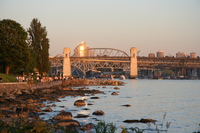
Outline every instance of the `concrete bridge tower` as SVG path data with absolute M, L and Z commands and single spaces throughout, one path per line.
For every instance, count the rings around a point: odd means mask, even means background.
M 70 56 L 70 49 L 68 48 L 64 48 L 64 54 L 63 67 L 63 76 L 71 76 L 71 69 Z
M 137 61 L 137 49 L 134 47 L 133 46 L 130 50 L 130 78 L 134 78 L 138 77 Z

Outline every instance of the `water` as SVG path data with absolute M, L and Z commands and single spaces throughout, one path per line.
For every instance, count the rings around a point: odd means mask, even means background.
M 127 119 L 139 119 L 144 118 L 149 119 L 153 119 L 157 120 L 157 124 L 161 124 L 163 120 L 163 116 L 166 112 L 163 129 L 166 129 L 165 124 L 167 122 L 172 122 L 168 130 L 169 133 L 191 133 L 195 131 L 199 131 L 200 115 L 200 80 L 132 80 L 128 79 L 123 81 L 126 83 L 124 86 L 119 86 L 120 90 L 114 90 L 114 86 L 107 86 L 107 88 L 103 88 L 98 86 L 91 86 L 87 88 L 92 89 L 97 89 L 101 90 L 105 92 L 105 94 L 100 94 L 94 95 L 100 97 L 100 99 L 90 99 L 91 96 L 77 97 L 72 97 L 68 96 L 60 100 L 62 102 L 53 102 L 58 106 L 51 108 L 55 111 L 42 116 L 46 119 L 51 118 L 57 114 L 62 110 L 69 111 L 75 116 L 78 114 L 86 114 L 91 116 L 87 118 L 76 118 L 82 124 L 89 123 L 91 122 L 96 124 L 97 123 L 96 119 L 104 121 L 107 123 L 113 122 L 118 128 L 117 133 L 123 130 L 119 127 L 122 126 L 125 128 L 135 127 L 139 127 L 141 129 L 146 129 L 150 128 L 151 129 L 144 132 L 156 132 L 153 130 L 157 127 L 152 124 L 149 128 L 147 124 L 139 123 L 124 123 L 123 121 Z M 87 99 L 86 102 L 89 103 L 93 103 L 93 105 L 88 105 L 81 107 L 77 107 L 72 104 L 79 99 Z M 91 114 L 97 110 L 101 110 L 105 112 L 105 116 L 95 116 Z M 112 92 L 118 92 L 120 95 L 111 95 Z M 130 104 L 132 106 L 126 107 L 120 105 Z M 84 110 L 85 107 L 91 110 Z M 59 107 L 60 106 L 65 106 L 65 108 Z

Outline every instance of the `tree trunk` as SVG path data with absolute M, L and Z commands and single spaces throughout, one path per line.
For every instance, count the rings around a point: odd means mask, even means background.
M 12 67 L 8 66 L 5 66 L 5 74 L 9 74 L 10 68 Z

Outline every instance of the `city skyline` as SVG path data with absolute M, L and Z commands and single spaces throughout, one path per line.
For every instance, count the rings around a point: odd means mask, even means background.
M 26 29 L 28 29 L 33 18 L 38 18 L 42 25 L 46 27 L 48 32 L 48 37 L 50 40 L 50 55 L 54 56 L 58 54 L 62 54 L 65 46 L 71 49 L 72 54 L 75 47 L 81 43 L 81 41 L 85 41 L 87 46 L 93 48 L 114 48 L 122 50 L 129 54 L 131 47 L 136 47 L 138 51 L 140 50 L 139 56 L 148 56 L 149 53 L 155 53 L 160 50 L 163 50 L 166 56 L 170 54 L 174 56 L 179 52 L 183 52 L 187 54 L 194 52 L 200 57 L 200 38 L 199 40 L 200 32 L 200 1 L 196 0 L 166 0 L 162 1 L 156 0 L 149 1 L 145 0 L 139 1 L 134 0 L 120 1 L 108 1 L 104 0 L 98 1 L 87 0 L 83 1 L 77 0 L 73 1 L 65 0 L 56 1 L 50 0 L 37 1 L 25 0 L 20 0 L 16 1 L 12 0 L 0 0 L 0 19 L 12 19 L 19 23 Z

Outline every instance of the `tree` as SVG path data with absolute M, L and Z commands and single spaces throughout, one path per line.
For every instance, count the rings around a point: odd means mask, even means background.
M 41 23 L 37 20 L 39 19 L 34 18 L 32 21 L 28 30 L 29 38 L 29 47 L 32 49 L 36 56 L 36 67 L 41 75 L 43 75 L 43 73 L 48 73 L 50 69 L 49 56 L 49 39 L 47 38 L 47 34 L 46 27 L 42 27 Z
M 0 21 L 0 64 L 6 74 L 8 74 L 11 68 L 18 69 L 22 69 L 22 70 L 28 65 L 30 58 L 30 53 L 28 47 L 28 43 L 26 42 L 27 38 L 27 33 L 21 25 L 13 20 L 7 19 L 5 19 Z

